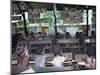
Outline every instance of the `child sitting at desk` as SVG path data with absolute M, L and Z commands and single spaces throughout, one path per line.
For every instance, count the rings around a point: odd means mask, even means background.
M 35 66 L 38 67 L 45 67 L 46 56 L 43 51 L 42 49 L 37 49 L 35 52 L 36 56 L 35 54 Z
M 55 55 L 55 56 L 51 62 L 54 67 L 63 67 L 63 64 L 65 60 L 65 59 L 66 58 L 59 53 L 57 52 L 53 54 Z
M 94 56 L 91 56 L 88 52 L 88 56 L 86 56 L 83 60 L 85 63 L 85 65 L 84 65 L 86 69 L 96 69 L 96 60 Z
M 86 63 L 85 67 L 88 69 L 95 69 L 96 67 L 96 61 L 94 57 L 92 55 L 91 57 L 87 57 L 86 59 Z
M 28 67 L 29 60 L 29 56 L 27 48 L 27 45 L 19 44 L 18 44 L 16 48 L 16 52 L 18 56 L 17 60 L 18 62 L 18 67 L 22 68 L 23 69 L 24 69 Z

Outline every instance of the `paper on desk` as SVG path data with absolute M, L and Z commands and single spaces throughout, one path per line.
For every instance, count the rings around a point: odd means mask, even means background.
M 21 73 L 35 73 L 35 71 L 31 68 L 33 67 L 29 66 L 29 69 L 22 72 Z M 22 74 L 18 74 L 20 75 Z
M 85 62 L 78 62 L 78 65 L 85 65 Z

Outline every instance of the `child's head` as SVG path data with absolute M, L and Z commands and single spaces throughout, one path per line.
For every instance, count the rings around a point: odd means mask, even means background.
M 53 52 L 54 56 L 58 56 L 56 55 L 62 56 L 61 52 L 59 51 L 55 51 Z
M 40 55 L 42 54 L 43 50 L 38 48 L 37 49 L 36 51 L 35 49 L 35 54 Z

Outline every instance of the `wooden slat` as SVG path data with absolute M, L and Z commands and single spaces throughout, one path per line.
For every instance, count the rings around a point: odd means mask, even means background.
M 28 44 L 28 41 L 18 41 L 18 44 Z
M 40 40 L 36 41 L 30 41 L 30 44 L 51 44 L 53 42 L 50 40 Z
M 56 41 L 58 42 L 56 43 L 63 44 L 61 43 L 65 44 L 63 43 L 67 44 L 67 43 L 71 44 L 72 42 L 72 44 L 77 43 L 79 43 L 79 39 L 60 39 Z
M 96 39 L 85 39 L 85 43 L 96 43 Z

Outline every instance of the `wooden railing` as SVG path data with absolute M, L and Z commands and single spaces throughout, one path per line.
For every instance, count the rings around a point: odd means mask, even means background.
M 37 46 L 41 45 L 45 48 L 44 49 L 50 48 L 49 49 L 51 48 L 52 50 L 53 45 L 53 41 L 49 39 L 50 40 L 42 40 L 28 41 L 18 41 L 18 44 L 27 44 L 27 45 L 30 51 L 30 49 L 32 49 L 36 48 L 36 45 L 39 45 Z M 80 39 L 72 38 L 70 39 L 57 39 L 57 44 L 60 45 L 60 48 L 76 48 L 80 49 L 81 47 L 80 43 Z M 87 43 L 88 44 L 89 43 L 96 44 L 96 40 L 94 39 L 85 39 L 83 40 L 84 42 L 83 46 L 84 45 L 83 47 L 85 47 Z M 49 46 L 46 46 L 47 45 Z M 65 46 L 62 46 L 63 45 Z M 92 45 L 91 44 L 91 46 L 92 46 Z

